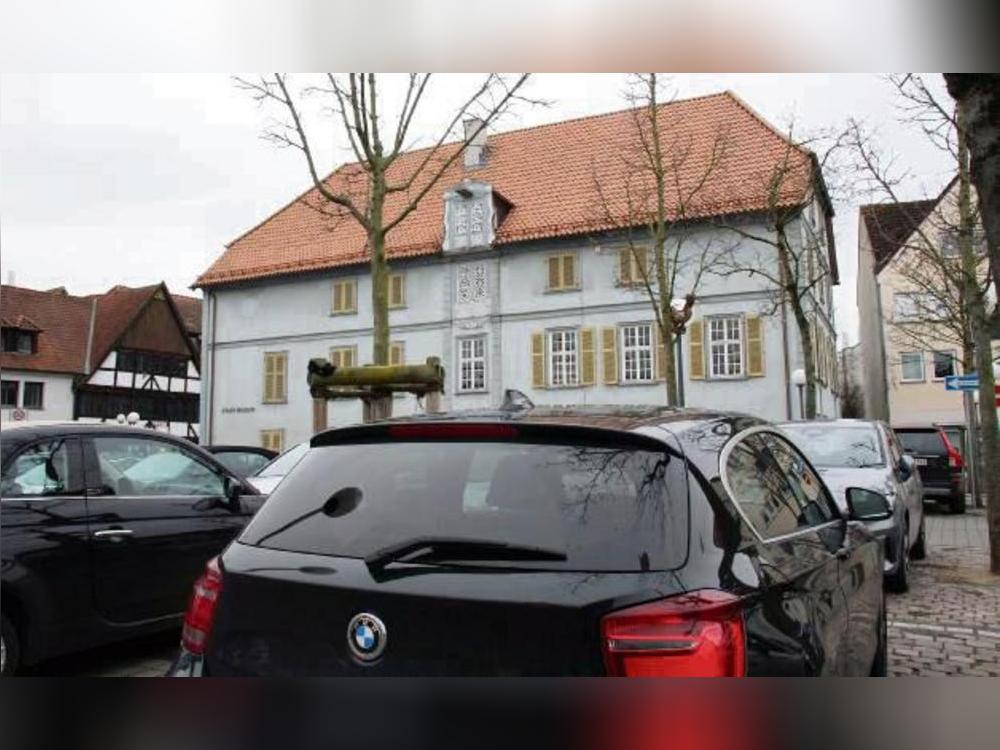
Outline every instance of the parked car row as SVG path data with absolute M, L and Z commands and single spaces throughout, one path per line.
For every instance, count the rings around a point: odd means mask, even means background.
M 322 432 L 242 478 L 259 453 L 230 446 L 210 452 L 169 436 L 127 428 L 77 424 L 2 431 L 3 672 L 64 652 L 183 624 L 175 675 L 611 674 L 646 675 L 885 674 L 886 614 L 883 587 L 906 588 L 908 559 L 925 554 L 920 479 L 888 428 L 873 422 L 773 425 L 739 414 L 624 407 L 507 410 L 407 418 Z

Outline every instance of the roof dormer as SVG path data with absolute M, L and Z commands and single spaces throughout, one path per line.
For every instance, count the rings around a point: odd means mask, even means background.
M 490 248 L 494 242 L 496 231 L 511 207 L 508 201 L 493 190 L 491 185 L 482 181 L 465 180 L 444 194 L 444 239 L 441 250 L 445 253 L 449 253 Z

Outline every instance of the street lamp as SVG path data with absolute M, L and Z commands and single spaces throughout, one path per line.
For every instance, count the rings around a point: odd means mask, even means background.
M 140 421 L 140 416 L 137 412 L 133 411 L 127 415 L 126 420 L 130 426 L 134 426 Z
M 798 390 L 800 411 L 799 418 L 801 420 L 805 419 L 804 400 L 804 387 L 806 383 L 806 374 L 803 368 L 798 368 L 793 371 L 791 375 L 791 380 L 793 384 L 795 384 Z

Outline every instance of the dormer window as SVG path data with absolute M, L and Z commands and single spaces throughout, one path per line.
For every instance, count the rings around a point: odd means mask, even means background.
M 444 239 L 442 250 L 446 252 L 488 248 L 492 246 L 497 228 L 510 209 L 510 204 L 501 196 L 493 190 L 490 184 L 477 181 L 466 180 L 445 194 L 444 231 Z
M 10 353 L 31 354 L 37 352 L 37 331 L 28 330 L 11 327 L 2 327 L 2 342 L 3 352 Z

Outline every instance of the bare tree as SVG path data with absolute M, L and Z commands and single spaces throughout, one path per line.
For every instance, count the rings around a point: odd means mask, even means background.
M 595 171 L 594 180 L 604 224 L 624 226 L 624 261 L 627 268 L 621 275 L 620 283 L 632 284 L 648 298 L 654 314 L 659 341 L 664 353 L 663 375 L 668 406 L 679 404 L 675 343 L 691 316 L 698 288 L 706 271 L 712 267 L 720 249 L 715 238 L 696 238 L 691 226 L 691 216 L 695 215 L 703 192 L 724 159 L 727 133 L 723 127 L 713 134 L 708 150 L 697 149 L 692 137 L 675 133 L 663 115 L 664 100 L 661 96 L 661 82 L 655 72 L 634 75 L 625 96 L 631 106 L 631 129 L 620 152 L 622 170 L 609 187 Z M 681 296 L 685 300 L 682 309 L 676 310 L 672 303 Z
M 236 78 L 237 84 L 261 103 L 274 105 L 279 113 L 266 129 L 263 137 L 280 146 L 295 148 L 302 152 L 308 172 L 319 199 L 312 207 L 337 220 L 354 220 L 365 231 L 372 284 L 373 331 L 373 360 L 376 365 L 389 365 L 388 266 L 386 254 L 387 237 L 415 210 L 469 143 L 514 102 L 524 99 L 519 93 L 528 75 L 510 77 L 490 73 L 444 122 L 436 137 L 411 168 L 399 169 L 399 157 L 412 145 L 409 141 L 412 124 L 431 80 L 431 74 L 410 74 L 402 98 L 393 116 L 384 110 L 382 77 L 372 73 L 339 75 L 327 74 L 323 84 L 296 89 L 286 74 L 276 73 L 253 79 Z M 356 162 L 342 167 L 327 178 L 321 175 L 303 109 L 303 96 L 319 96 L 328 104 L 327 111 L 332 117 L 333 141 L 347 142 Z M 391 415 L 392 397 L 383 397 L 372 400 L 369 416 L 374 419 Z M 476 116 L 479 124 L 463 134 L 458 133 L 464 119 Z M 457 136 L 461 143 L 446 143 Z
M 1000 573 L 1000 441 L 995 404 L 991 329 L 996 313 L 989 308 L 988 291 L 997 271 L 976 231 L 980 223 L 978 204 L 974 197 L 970 169 L 969 132 L 964 125 L 964 108 L 950 106 L 938 98 L 922 77 L 914 75 L 890 76 L 904 122 L 921 128 L 930 141 L 953 156 L 956 170 L 954 201 L 917 225 L 905 249 L 906 261 L 901 264 L 905 278 L 918 288 L 923 309 L 917 309 L 913 322 L 895 327 L 914 340 L 932 343 L 949 333 L 962 344 L 964 369 L 979 374 L 982 488 L 986 492 L 990 531 L 991 571 Z M 896 168 L 897 160 L 879 149 L 872 137 L 859 122 L 851 121 L 848 126 L 850 145 L 857 156 L 862 180 L 891 203 L 900 204 L 898 188 L 908 175 Z
M 801 228 L 804 211 L 823 189 L 824 165 L 832 165 L 843 144 L 843 135 L 820 134 L 810 141 L 796 142 L 789 127 L 781 158 L 761 176 L 766 197 L 765 210 L 749 215 L 727 216 L 716 221 L 718 225 L 745 241 L 733 246 L 720 260 L 716 273 L 728 277 L 741 275 L 765 280 L 768 298 L 763 314 L 773 315 L 783 308 L 789 308 L 795 322 L 803 355 L 803 367 L 805 374 L 805 418 L 812 419 L 817 415 L 818 350 L 809 316 L 819 307 L 815 297 L 831 276 L 826 249 L 831 228 L 826 220 L 819 222 L 816 227 Z M 826 145 L 822 159 L 807 147 L 812 142 Z M 821 194 L 821 201 L 828 201 L 828 195 Z

